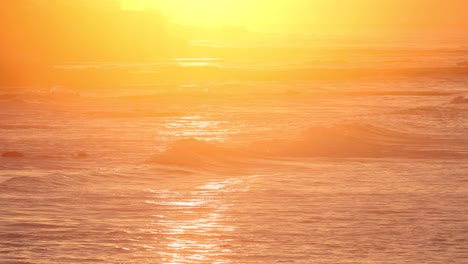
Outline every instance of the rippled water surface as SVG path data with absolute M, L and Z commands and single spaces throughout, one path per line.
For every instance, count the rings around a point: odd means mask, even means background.
M 50 94 L 35 97 L 25 94 L 13 99 L 2 97 L 4 108 L 0 116 L 0 151 L 20 151 L 24 158 L 0 158 L 0 263 L 354 263 L 468 263 L 468 217 L 467 116 L 468 104 L 451 104 L 451 100 L 465 92 L 467 85 L 462 79 L 415 79 L 410 80 L 298 83 L 292 88 L 270 83 L 242 83 L 237 93 L 226 93 L 201 87 L 188 94 L 109 97 L 83 94 L 79 97 Z M 257 87 L 256 93 L 245 92 L 246 87 Z

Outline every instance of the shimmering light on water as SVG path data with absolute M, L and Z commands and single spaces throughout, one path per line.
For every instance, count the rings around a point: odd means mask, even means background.
M 155 194 L 155 200 L 148 200 L 144 202 L 158 206 L 168 209 L 157 216 L 150 226 L 151 233 L 163 235 L 166 242 L 163 246 L 164 250 L 160 248 L 156 252 L 161 256 L 162 263 L 230 263 L 230 260 L 225 255 L 232 254 L 232 250 L 226 247 L 229 243 L 230 238 L 236 230 L 235 226 L 229 223 L 227 213 L 232 204 L 228 201 L 219 196 L 219 192 L 229 191 L 233 184 L 240 184 L 238 178 L 224 181 L 208 183 L 184 194 L 167 191 L 150 190 L 149 192 Z
M 16 149 L 27 154 L 24 159 L 1 159 L 0 168 L 0 262 L 45 264 L 56 263 L 234 263 L 238 264 L 277 263 L 321 263 L 328 264 L 369 263 L 394 264 L 433 263 L 461 263 L 468 258 L 467 238 L 468 168 L 460 154 L 466 153 L 466 105 L 450 105 L 451 95 L 396 95 L 386 92 L 402 83 L 354 85 L 359 95 L 341 94 L 316 95 L 305 88 L 297 94 L 271 93 L 253 98 L 249 92 L 238 96 L 234 104 L 230 96 L 216 97 L 206 93 L 191 95 L 191 100 L 200 100 L 192 105 L 168 106 L 164 100 L 136 97 L 142 111 L 126 105 L 128 100 L 80 98 L 100 102 L 113 114 L 89 118 L 86 112 L 48 112 L 34 104 L 31 109 L 22 109 L 25 103 L 0 113 L 7 122 L 1 129 L 0 149 Z M 380 88 L 383 94 L 362 94 L 361 87 Z M 433 85 L 454 90 L 462 85 L 444 86 L 445 80 Z M 34 114 L 34 123 L 24 114 L 26 110 Z M 425 87 L 426 83 L 422 82 L 410 87 Z M 78 152 L 86 152 L 89 156 L 77 157 Z
M 179 118 L 175 119 L 169 122 L 164 125 L 167 132 L 160 133 L 160 135 L 174 137 L 179 138 L 190 138 L 201 139 L 209 141 L 223 141 L 227 139 L 232 135 L 238 133 L 238 128 L 234 128 L 230 125 L 228 121 L 214 120 L 207 120 L 200 116 L 186 116 Z

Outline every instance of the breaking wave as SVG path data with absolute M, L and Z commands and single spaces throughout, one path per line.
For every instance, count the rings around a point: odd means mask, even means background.
M 360 158 L 364 157 L 369 158 L 408 156 L 414 156 L 422 153 L 416 150 L 417 146 L 433 142 L 430 138 L 419 137 L 408 133 L 399 132 L 364 123 L 343 123 L 333 125 L 312 127 L 307 129 L 290 139 L 278 139 L 261 141 L 253 143 L 252 148 L 256 151 L 276 156 L 297 157 L 323 157 L 346 158 Z
M 241 165 L 247 157 L 253 157 L 253 155 L 243 150 L 236 148 L 232 148 L 218 144 L 211 143 L 194 139 L 184 139 L 174 143 L 164 152 L 151 158 L 148 162 L 174 166 L 191 167 L 195 168 L 218 167 L 224 167 L 230 164 L 236 164 Z
M 150 162 L 167 165 L 197 168 L 203 168 L 215 166 L 235 166 L 260 163 L 249 163 L 248 161 L 254 159 L 310 158 L 437 158 L 460 157 L 460 153 L 449 150 L 446 139 L 440 139 L 427 135 L 416 135 L 409 133 L 396 131 L 365 123 L 342 123 L 332 125 L 311 127 L 290 137 L 263 140 L 252 142 L 244 146 L 233 147 L 225 143 L 210 143 L 193 139 L 177 141 L 164 152 L 151 158 Z

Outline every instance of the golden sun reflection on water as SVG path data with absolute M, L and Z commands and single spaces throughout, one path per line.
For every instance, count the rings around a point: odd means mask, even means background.
M 216 58 L 178 58 L 174 60 L 177 66 L 186 67 L 215 67 L 220 65 L 221 60 Z
M 214 120 L 208 117 L 201 116 L 195 115 L 197 116 L 186 116 L 169 120 L 165 123 L 164 127 L 166 132 L 160 132 L 160 136 L 167 138 L 174 138 L 182 139 L 191 138 L 209 141 L 224 141 L 232 135 L 239 133 L 239 129 L 233 128 L 229 121 Z
M 230 179 L 224 181 L 208 183 L 186 192 L 166 190 L 149 190 L 154 194 L 153 199 L 144 201 L 149 204 L 154 204 L 159 212 L 153 221 L 150 230 L 158 235 L 162 241 L 159 250 L 155 250 L 160 256 L 163 262 L 168 264 L 185 263 L 215 263 L 222 264 L 231 262 L 229 256 L 233 253 L 231 243 L 235 234 L 236 228 L 232 222 L 229 213 L 231 205 L 223 194 L 244 191 L 248 186 L 240 179 Z

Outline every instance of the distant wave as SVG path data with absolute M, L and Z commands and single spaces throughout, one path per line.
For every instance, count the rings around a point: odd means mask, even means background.
M 46 125 L 16 125 L 18 124 L 10 125 L 6 125 L 0 124 L 0 130 L 7 130 L 24 129 L 50 129 L 54 128 L 54 127 Z
M 184 113 L 176 112 L 165 112 L 145 111 L 99 111 L 95 112 L 89 112 L 86 114 L 90 117 L 95 118 L 139 118 L 160 117 L 176 117 L 184 115 L 182 114 Z
M 242 100 L 247 99 L 253 101 L 261 99 L 265 96 L 272 96 L 281 100 L 298 97 L 354 97 L 405 96 L 454 96 L 462 93 L 459 91 L 411 90 L 337 90 L 280 88 L 270 89 L 260 86 L 258 91 L 252 87 L 252 83 L 244 82 L 245 80 L 240 81 L 230 85 L 219 83 L 217 85 L 201 86 L 193 89 L 181 90 L 179 85 L 173 84 L 166 86 L 161 90 L 139 90 L 135 88 L 131 91 L 123 90 L 118 97 L 113 94 L 105 93 L 98 96 L 85 95 L 81 96 L 62 96 L 55 93 L 29 92 L 0 94 L 0 104 L 4 105 L 5 112 L 13 114 L 24 111 L 49 110 L 64 113 L 78 112 L 90 118 L 103 119 L 133 118 L 176 117 L 191 114 L 183 111 L 164 109 L 160 111 L 145 108 L 137 109 L 128 106 L 151 102 L 159 102 L 163 101 L 173 103 L 199 104 L 215 100 L 230 100 L 234 96 L 250 96 L 247 98 L 243 97 Z M 0 124 L 0 129 L 27 129 L 28 127 L 15 126 L 8 124 Z M 101 105 L 102 102 L 106 107 L 97 107 L 93 105 Z M 47 127 L 32 126 L 31 128 L 45 128 Z M 282 96 L 287 98 L 277 97 Z
M 468 67 L 450 66 L 432 67 L 371 67 L 342 67 L 336 66 L 332 67 L 322 66 L 309 67 L 305 66 L 291 68 L 286 65 L 280 65 L 276 68 L 246 64 L 246 66 L 240 65 L 226 66 L 222 67 L 218 66 L 202 66 L 194 67 L 172 66 L 164 66 L 151 71 L 147 69 L 136 71 L 130 69 L 77 69 L 68 71 L 64 79 L 64 83 L 77 87 L 86 87 L 99 85 L 101 87 L 106 87 L 116 85 L 128 84 L 128 80 L 139 80 L 132 82 L 132 85 L 145 85 L 149 83 L 159 83 L 175 82 L 179 83 L 190 82 L 211 82 L 215 81 L 224 82 L 255 81 L 328 80 L 356 80 L 364 78 L 385 79 L 396 77 L 464 77 L 468 74 Z M 59 69 L 57 75 L 61 76 L 61 72 Z M 71 97 L 72 93 L 65 96 Z
M 0 93 L 0 103 L 3 105 L 19 107 L 29 109 L 31 108 L 34 109 L 38 107 L 48 107 L 60 104 L 65 104 L 79 101 L 82 97 L 76 92 L 69 91 L 68 93 L 66 89 L 60 90 L 57 88 L 52 88 L 49 90 L 44 90 L 24 89 L 15 93 Z
M 429 90 L 425 91 L 403 90 L 399 90 L 395 91 L 352 91 L 346 92 L 348 91 L 332 92 L 327 92 L 328 94 L 335 95 L 354 96 L 358 97 L 365 96 L 371 97 L 372 96 L 451 96 L 457 94 L 459 94 L 459 92 L 453 91 L 448 92 L 446 91 L 433 91 Z
M 48 176 L 40 176 L 36 177 L 26 176 L 16 176 L 8 179 L 0 183 L 0 191 L 9 192 L 7 191 L 14 192 L 40 193 L 55 191 L 61 191 L 62 189 L 76 183 L 73 179 L 69 177 L 61 175 L 50 175 Z
M 367 68 L 353 67 L 355 68 L 345 67 L 341 68 L 337 67 L 321 67 L 287 68 L 287 67 L 275 69 L 247 68 L 234 68 L 205 66 L 201 67 L 186 68 L 174 67 L 161 68 L 158 74 L 159 78 L 183 80 L 280 80 L 291 80 L 352 79 L 356 79 L 373 77 L 377 78 L 402 77 L 430 77 L 453 76 L 466 76 L 468 73 L 468 67 L 451 66 L 445 67 L 412 67 L 390 68 Z
M 468 110 L 468 104 L 455 104 L 451 105 L 430 106 L 410 108 L 406 109 L 400 110 L 393 112 L 394 114 L 405 115 L 417 115 L 425 117 L 444 118 L 463 118 L 467 116 Z

